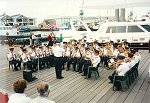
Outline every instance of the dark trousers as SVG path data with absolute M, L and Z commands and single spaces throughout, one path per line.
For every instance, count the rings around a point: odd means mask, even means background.
M 84 64 L 84 66 L 83 71 L 85 76 L 86 76 L 88 71 L 88 67 L 92 65 L 90 64 L 92 63 L 88 62 Z
M 83 65 L 89 62 L 90 62 L 90 61 L 82 59 L 81 58 L 78 64 L 79 66 L 79 70 L 77 71 L 82 72 L 82 69 Z
M 114 84 L 117 89 L 120 90 L 121 89 L 121 85 L 120 82 L 116 81 Z M 114 73 L 110 76 L 108 77 L 111 82 L 112 83 L 113 83 L 114 75 L 116 74 L 115 70 Z
M 104 63 L 104 67 L 108 67 L 108 60 L 111 58 L 108 56 L 104 56 L 103 59 Z
M 49 41 L 48 46 L 53 46 L 53 41 Z
M 68 58 L 67 61 L 67 69 L 69 70 L 70 69 L 70 65 L 74 62 L 74 58 Z
M 13 60 L 9 62 L 14 65 L 14 70 L 18 70 L 17 66 L 18 68 L 19 66 L 21 70 L 21 61 L 17 60 Z
M 36 71 L 37 69 L 38 63 L 38 59 L 33 59 L 32 62 L 32 71 Z
M 54 55 L 51 55 L 47 58 L 49 59 L 49 63 L 51 67 L 54 65 Z
M 114 73 L 110 76 L 108 77 L 111 83 L 113 83 L 114 75 L 116 74 L 115 70 Z
M 55 66 L 56 78 L 58 79 L 62 77 L 62 57 L 55 57 L 54 60 Z
M 62 63 L 63 69 L 65 68 L 65 64 L 67 61 L 68 57 L 63 57 L 62 60 L 63 65 Z

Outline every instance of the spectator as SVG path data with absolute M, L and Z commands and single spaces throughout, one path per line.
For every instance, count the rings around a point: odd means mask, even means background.
M 31 99 L 24 94 L 25 91 L 27 87 L 27 81 L 25 80 L 19 80 L 15 82 L 14 82 L 13 86 L 14 88 L 15 94 L 12 94 L 9 99 L 8 103 L 30 103 L 31 101 Z
M 43 82 L 39 84 L 37 88 L 37 90 L 39 94 L 39 96 L 34 99 L 33 99 L 31 103 L 55 103 L 55 102 L 47 99 L 48 96 L 50 92 L 49 87 L 49 85 Z
M 49 40 L 48 46 L 53 46 L 53 43 L 51 34 L 49 34 L 48 37 L 48 42 Z

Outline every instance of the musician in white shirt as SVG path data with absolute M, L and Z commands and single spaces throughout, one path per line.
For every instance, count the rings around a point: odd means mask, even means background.
M 83 69 L 84 73 L 85 74 L 82 74 L 86 76 L 87 74 L 88 68 L 90 72 L 91 70 L 95 69 L 96 69 L 96 68 L 100 62 L 100 60 L 99 51 L 95 49 L 94 52 L 94 57 L 91 57 L 91 61 L 92 65 L 91 67 L 90 65 L 86 67 Z M 90 78 L 91 77 L 91 73 L 89 72 L 88 78 Z M 89 66 L 90 66 L 90 67 L 89 68 Z
M 92 56 L 92 53 L 91 53 L 89 48 L 87 48 L 89 47 L 85 48 L 85 54 L 83 51 L 82 56 L 82 58 L 79 62 L 79 71 L 78 69 L 79 73 L 82 73 L 82 68 L 84 64 L 89 64 L 90 66 L 91 62 L 90 60 Z
M 93 59 L 91 59 L 92 66 L 91 66 L 87 69 L 89 69 L 89 71 L 93 70 L 98 69 L 98 65 L 99 67 L 98 63 L 99 64 L 101 60 L 99 55 L 99 51 L 95 49 L 94 51 L 94 55 Z M 88 77 L 89 78 L 91 77 L 91 73 L 90 71 Z
M 134 58 L 132 57 L 135 56 L 131 53 L 128 53 L 128 56 L 125 60 L 125 62 L 129 65 L 129 69 L 131 69 L 136 63 Z
M 136 63 L 140 62 L 141 58 L 141 56 L 138 49 L 135 49 L 135 54 L 134 55 L 135 61 Z
M 14 52 L 14 48 L 10 48 L 10 50 L 9 54 L 7 54 L 8 61 L 14 65 L 14 70 L 17 71 L 18 69 L 19 66 L 21 70 L 21 62 L 18 58 L 17 60 L 17 56 Z
M 110 76 L 109 75 L 109 79 L 111 82 L 109 83 L 113 83 L 114 75 L 124 76 L 127 71 L 129 70 L 129 65 L 125 62 L 124 58 L 125 60 L 125 56 L 119 55 L 117 57 L 118 59 L 116 63 L 116 69 L 114 73 Z M 121 86 L 119 82 L 117 82 L 116 81 L 115 86 L 117 89 L 118 90 L 122 89 L 121 88 Z
M 28 54 L 26 49 L 23 49 L 23 52 L 21 56 L 24 67 L 27 66 L 27 70 L 28 69 L 33 71 L 31 59 L 29 54 Z M 26 68 L 25 67 L 25 69 L 26 69 Z

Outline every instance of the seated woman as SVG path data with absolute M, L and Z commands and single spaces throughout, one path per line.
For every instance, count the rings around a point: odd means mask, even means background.
M 25 80 L 19 80 L 15 82 L 14 81 L 13 88 L 14 86 L 14 91 L 15 93 L 10 96 L 9 99 L 8 103 L 30 103 L 31 101 L 31 99 L 24 94 L 25 91 L 27 87 L 27 81 Z

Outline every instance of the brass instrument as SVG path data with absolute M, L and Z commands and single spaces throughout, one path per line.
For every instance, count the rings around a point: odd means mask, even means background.
M 102 57 L 104 54 L 104 53 L 102 49 L 101 48 L 97 49 L 99 50 L 99 53 Z
M 125 49 L 121 46 L 119 46 L 118 49 L 120 53 L 124 53 L 125 51 Z

